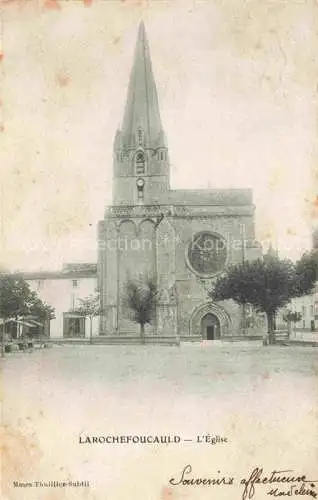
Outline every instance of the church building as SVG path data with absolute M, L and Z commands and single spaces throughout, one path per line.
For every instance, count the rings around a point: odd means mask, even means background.
M 242 329 L 242 308 L 232 301 L 213 303 L 208 294 L 214 282 L 227 265 L 261 257 L 261 247 L 255 243 L 254 224 L 254 208 L 251 189 L 229 189 L 175 190 L 170 187 L 169 151 L 160 115 L 156 85 L 154 79 L 148 43 L 143 22 L 139 30 L 122 126 L 117 132 L 114 142 L 113 161 L 113 198 L 111 206 L 106 207 L 104 219 L 99 222 L 99 236 L 98 276 L 103 312 L 100 323 L 100 335 L 121 336 L 138 335 L 139 325 L 133 322 L 125 305 L 125 294 L 129 280 L 150 278 L 154 280 L 158 291 L 155 317 L 153 322 L 146 326 L 146 336 L 179 336 L 182 340 L 215 339 L 238 334 Z M 258 325 L 249 325 L 255 329 L 259 332 Z M 249 313 L 244 312 L 244 320 Z

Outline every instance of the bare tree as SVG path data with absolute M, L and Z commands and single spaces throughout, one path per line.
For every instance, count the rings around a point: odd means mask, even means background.
M 140 325 L 140 335 L 141 343 L 145 343 L 145 325 L 153 320 L 155 312 L 156 303 L 157 289 L 154 279 L 146 276 L 138 279 L 130 280 L 126 283 L 126 289 L 125 304 L 133 314 L 133 320 Z
M 89 318 L 90 322 L 90 343 L 93 344 L 93 321 L 94 317 L 98 316 L 103 313 L 100 304 L 100 299 L 99 294 L 93 295 L 92 294 L 82 299 L 78 299 L 79 305 L 76 307 L 74 312 L 78 313 L 85 318 Z

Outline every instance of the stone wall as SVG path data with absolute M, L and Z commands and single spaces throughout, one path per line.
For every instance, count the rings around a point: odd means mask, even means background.
M 99 251 L 102 295 L 107 316 L 101 321 L 101 333 L 114 334 L 136 334 L 140 328 L 132 321 L 125 307 L 125 288 L 128 281 L 137 277 L 151 277 L 156 283 L 158 291 L 156 317 L 152 325 L 148 326 L 146 335 L 178 335 L 187 336 L 200 335 L 198 314 L 208 310 L 218 317 L 221 327 L 221 336 L 238 335 L 242 322 L 242 309 L 231 300 L 219 305 L 212 304 L 208 293 L 212 288 L 216 276 L 198 275 L 189 263 L 188 252 L 189 246 L 197 234 L 202 233 L 210 234 L 224 242 L 226 253 L 225 266 L 238 263 L 245 259 L 254 259 L 261 256 L 261 248 L 254 244 L 254 214 L 253 207 L 225 207 L 218 215 L 213 207 L 204 207 L 204 213 L 200 213 L 200 207 L 185 207 L 190 215 L 184 217 L 177 206 L 153 206 L 110 207 L 101 232 L 100 246 L 104 248 L 104 252 Z M 206 303 L 211 305 L 206 309 Z M 244 244 L 241 239 L 245 236 Z

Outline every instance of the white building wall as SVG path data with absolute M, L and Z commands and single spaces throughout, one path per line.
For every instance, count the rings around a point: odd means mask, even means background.
M 46 278 L 27 280 L 30 286 L 31 290 L 36 291 L 40 298 L 55 309 L 55 319 L 52 319 L 50 325 L 50 338 L 59 338 L 63 337 L 63 313 L 73 311 L 79 304 L 78 299 L 83 298 L 96 293 L 97 281 L 97 277 L 93 276 L 92 277 L 72 278 L 68 277 Z M 99 322 L 98 318 L 94 318 L 93 323 L 93 335 L 97 335 Z M 89 337 L 90 333 L 90 324 L 89 319 L 86 319 L 85 330 L 85 337 Z
M 315 288 L 312 293 L 301 297 L 293 298 L 290 302 L 285 308 L 280 310 L 277 315 L 277 319 L 276 323 L 278 328 L 286 328 L 286 323 L 283 322 L 283 318 L 284 314 L 287 310 L 293 312 L 297 312 L 301 314 L 301 320 L 291 327 L 297 330 L 302 330 L 311 331 L 313 330 L 318 331 L 318 282 Z
M 312 330 L 314 325 L 315 330 L 318 326 L 318 294 L 316 290 L 313 294 L 307 295 L 302 297 L 296 298 L 291 301 L 291 305 L 290 309 L 294 312 L 299 312 L 302 316 L 301 320 L 296 323 L 296 329 L 308 330 Z

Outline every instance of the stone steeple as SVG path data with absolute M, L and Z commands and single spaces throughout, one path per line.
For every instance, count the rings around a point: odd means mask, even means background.
M 117 131 L 114 143 L 113 203 L 123 205 L 160 204 L 165 202 L 169 189 L 169 161 L 167 148 L 159 110 L 157 90 L 153 74 L 148 43 L 143 22 L 140 24 L 128 89 L 127 99 L 121 129 Z
M 150 148 L 154 148 L 160 146 L 165 146 L 162 142 L 163 138 L 163 131 L 159 109 L 157 91 L 152 69 L 148 42 L 143 21 L 139 25 L 139 31 L 135 50 L 133 66 L 131 71 L 128 92 L 123 121 L 121 129 L 121 139 L 122 145 L 128 148 L 138 145 L 138 135 L 142 134 L 145 147 Z

